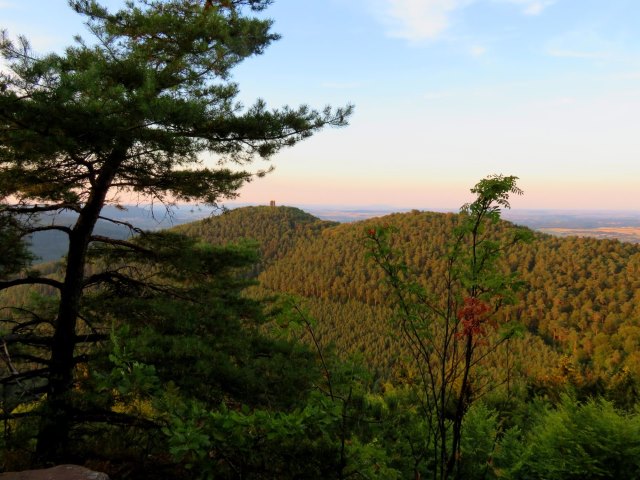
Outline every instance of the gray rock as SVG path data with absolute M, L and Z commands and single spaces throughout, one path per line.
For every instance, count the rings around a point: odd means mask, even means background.
M 33 470 L 18 472 L 9 472 L 0 474 L 0 480 L 109 480 L 108 475 L 100 472 L 96 472 L 80 466 L 72 465 L 60 465 L 49 469 Z

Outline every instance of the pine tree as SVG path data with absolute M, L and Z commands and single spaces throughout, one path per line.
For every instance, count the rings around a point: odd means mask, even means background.
M 70 237 L 65 270 L 60 281 L 32 274 L 0 282 L 0 290 L 23 284 L 46 285 L 60 292 L 51 338 L 34 338 L 33 330 L 9 338 L 14 345 L 28 341 L 47 348 L 48 357 L 34 359 L 45 385 L 38 386 L 47 396 L 39 429 L 37 452 L 42 460 L 57 460 L 65 455 L 73 418 L 69 397 L 74 385 L 74 371 L 82 358 L 76 348 L 84 341 L 100 339 L 101 335 L 79 337 L 80 313 L 84 289 L 114 280 L 110 274 L 87 276 L 87 255 L 91 246 L 107 244 L 136 253 L 140 248 L 135 242 L 119 241 L 93 234 L 103 207 L 134 194 L 153 202 L 202 201 L 212 204 L 235 195 L 240 186 L 263 173 L 226 168 L 224 162 L 244 165 L 257 157 L 268 158 L 284 147 L 291 146 L 324 127 L 345 125 L 352 107 L 316 111 L 306 106 L 269 110 L 261 99 L 244 110 L 235 100 L 239 87 L 229 79 L 232 68 L 249 56 L 261 54 L 278 36 L 270 32 L 271 22 L 253 16 L 267 7 L 270 0 L 203 1 L 199 0 L 135 0 L 113 13 L 93 0 L 70 0 L 71 7 L 85 19 L 93 40 L 79 39 L 62 54 L 51 54 L 40 57 L 32 53 L 25 38 L 12 42 L 5 32 L 0 39 L 0 51 L 11 69 L 0 75 L 0 209 L 3 221 L 17 223 L 21 237 L 39 230 L 59 230 Z M 39 213 L 56 214 L 67 211 L 77 213 L 75 225 L 39 224 L 35 219 Z M 220 160 L 216 168 L 208 167 L 200 158 L 205 152 Z M 17 379 L 10 374 L 3 383 Z M 39 324 L 35 314 L 31 325 Z

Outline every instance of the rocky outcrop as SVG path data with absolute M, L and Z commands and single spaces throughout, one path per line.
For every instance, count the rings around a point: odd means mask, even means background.
M 0 480 L 109 480 L 108 475 L 90 470 L 86 468 L 74 465 L 60 465 L 49 469 L 33 470 L 17 472 L 0 473 Z

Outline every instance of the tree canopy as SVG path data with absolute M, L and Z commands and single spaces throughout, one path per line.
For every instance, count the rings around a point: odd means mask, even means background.
M 315 110 L 306 106 L 269 109 L 261 99 L 245 108 L 236 101 L 239 86 L 231 80 L 231 69 L 248 57 L 261 54 L 278 36 L 271 32 L 272 22 L 254 16 L 269 5 L 269 0 L 202 1 L 198 0 L 131 0 L 119 11 L 111 11 L 93 0 L 69 0 L 70 7 L 85 18 L 91 39 L 80 38 L 63 52 L 40 56 L 32 52 L 25 37 L 13 42 L 5 31 L 0 39 L 0 52 L 10 68 L 0 74 L 0 211 L 4 237 L 20 238 L 40 230 L 59 230 L 70 236 L 65 271 L 59 280 L 31 274 L 0 283 L 2 290 L 21 284 L 46 285 L 60 292 L 54 317 L 46 320 L 34 315 L 29 328 L 11 337 L 14 343 L 24 343 L 35 334 L 35 327 L 44 323 L 52 324 L 51 338 L 40 340 L 50 354 L 34 358 L 44 384 L 37 384 L 37 390 L 46 393 L 46 414 L 42 415 L 38 438 L 38 452 L 42 459 L 54 459 L 64 454 L 73 415 L 68 398 L 74 384 L 74 371 L 83 358 L 75 352 L 79 343 L 96 337 L 79 337 L 79 323 L 84 289 L 110 283 L 122 272 L 87 276 L 87 251 L 97 245 L 110 245 L 129 252 L 150 253 L 141 244 L 93 235 L 104 204 L 121 202 L 135 194 L 140 200 L 170 204 L 176 201 L 200 201 L 212 204 L 235 195 L 242 185 L 265 172 L 246 170 L 246 165 L 257 157 L 267 158 L 328 126 L 344 126 L 353 108 Z M 58 213 L 69 209 L 79 214 L 73 226 L 37 223 L 37 213 Z M 214 160 L 204 161 L 205 153 Z M 16 264 L 5 268 L 16 271 Z

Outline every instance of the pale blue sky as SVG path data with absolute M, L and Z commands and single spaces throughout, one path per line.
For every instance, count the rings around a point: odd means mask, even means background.
M 242 90 L 241 99 L 248 104 L 259 95 L 273 105 L 308 103 L 313 106 L 356 104 L 356 111 L 348 128 L 325 131 L 274 158 L 275 172 L 245 188 L 239 201 L 264 203 L 274 198 L 279 204 L 381 204 L 420 208 L 454 208 L 468 200 L 468 188 L 488 173 L 518 174 L 526 195 L 514 201 L 514 207 L 531 208 L 640 209 L 640 2 L 636 0 L 276 0 L 264 15 L 274 19 L 274 30 L 284 36 L 260 57 L 247 60 L 233 73 Z M 39 51 L 57 50 L 70 42 L 72 35 L 84 30 L 64 0 L 0 0 L 0 24 L 12 34 L 25 33 Z

